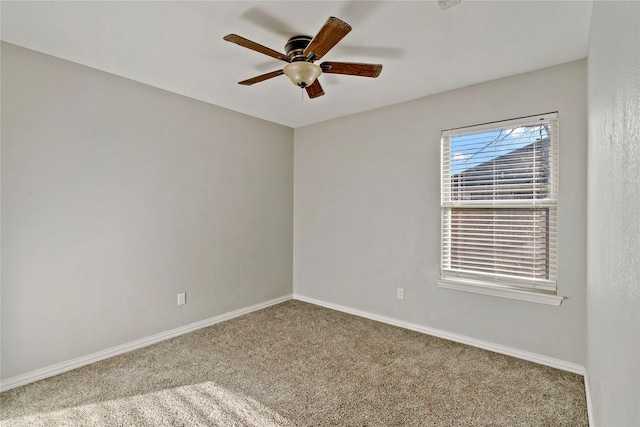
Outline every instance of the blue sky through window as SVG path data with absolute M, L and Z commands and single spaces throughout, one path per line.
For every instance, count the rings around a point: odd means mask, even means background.
M 540 139 L 548 138 L 548 134 L 545 125 L 536 125 L 532 126 L 518 127 L 491 131 L 480 132 L 471 134 L 452 136 L 450 143 L 450 174 L 454 175 L 521 148 Z

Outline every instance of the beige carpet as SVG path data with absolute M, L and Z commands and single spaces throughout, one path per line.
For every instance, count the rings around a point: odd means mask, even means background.
M 11 426 L 428 426 L 588 426 L 583 377 L 570 373 L 296 301 L 284 303 L 148 347 L 0 394 L 1 426 Z

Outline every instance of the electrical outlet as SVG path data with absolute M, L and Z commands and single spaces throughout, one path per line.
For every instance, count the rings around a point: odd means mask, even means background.
M 177 306 L 186 304 L 186 293 L 182 292 L 184 293 L 178 293 L 177 296 Z
M 403 288 L 397 288 L 397 299 L 401 299 L 400 300 L 404 299 L 404 292 Z

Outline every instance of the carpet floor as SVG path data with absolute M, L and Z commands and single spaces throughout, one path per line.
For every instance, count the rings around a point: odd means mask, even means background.
M 12 390 L 0 394 L 0 426 L 584 426 L 588 425 L 584 384 L 582 376 L 293 300 Z

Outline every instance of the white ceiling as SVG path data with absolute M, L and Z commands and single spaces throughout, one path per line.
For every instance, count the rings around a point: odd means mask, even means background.
M 464 0 L 456 6 L 442 11 L 435 0 L 414 1 L 274 1 L 129 2 L 1 1 L 0 6 L 2 40 L 236 111 L 295 128 L 301 126 L 477 83 L 586 57 L 592 1 L 492 1 Z M 354 29 L 322 60 L 382 63 L 385 67 L 377 79 L 338 75 L 321 75 L 320 79 L 326 95 L 312 100 L 283 75 L 251 86 L 237 85 L 238 81 L 281 68 L 285 63 L 223 40 L 224 34 L 235 33 L 281 52 L 287 39 L 296 34 L 315 35 L 330 15 L 350 23 Z

